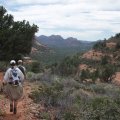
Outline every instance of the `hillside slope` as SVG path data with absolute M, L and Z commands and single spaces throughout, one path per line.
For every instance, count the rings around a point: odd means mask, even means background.
M 97 42 L 93 47 L 93 49 L 86 52 L 81 56 L 80 55 L 81 61 L 79 65 L 80 66 L 85 65 L 88 67 L 83 71 L 81 73 L 81 70 L 78 66 L 78 70 L 77 74 L 82 76 L 82 78 L 81 77 L 78 79 L 82 79 L 83 78 L 84 80 L 89 79 L 91 79 L 94 83 L 95 81 L 93 80 L 98 80 L 106 82 L 111 82 L 111 81 L 118 84 L 119 83 L 118 81 L 120 70 L 120 34 L 117 34 L 113 37 L 111 37 L 107 40 L 102 40 Z M 92 68 L 94 71 L 91 73 Z
M 110 59 L 110 63 L 115 64 L 119 64 L 120 56 L 120 34 L 117 34 L 113 37 L 111 37 L 107 40 L 99 41 L 94 45 L 92 50 L 87 52 L 84 54 L 83 53 L 83 58 L 94 60 L 102 60 L 103 57 L 108 56 L 106 57 Z
M 46 46 L 43 44 L 42 44 L 35 39 L 34 38 L 32 46 L 31 53 L 35 53 L 39 51 L 40 52 L 49 52 L 50 49 Z

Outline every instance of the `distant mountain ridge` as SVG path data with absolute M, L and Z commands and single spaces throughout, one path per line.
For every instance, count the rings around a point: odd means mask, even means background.
M 75 38 L 71 37 L 70 37 L 66 39 L 65 39 L 59 35 L 54 35 L 48 36 L 42 35 L 36 38 L 36 39 L 41 43 L 46 45 L 50 47 L 78 47 L 82 45 L 82 44 L 86 45 L 84 44 L 89 44 L 93 42 L 79 40 Z
M 66 56 L 70 56 L 87 51 L 91 49 L 95 43 L 96 42 L 87 41 L 77 40 L 76 38 L 70 37 L 66 39 L 65 39 L 59 35 L 54 35 L 48 36 L 42 35 L 38 37 L 37 38 L 37 35 L 35 39 L 41 44 L 39 45 L 45 46 L 48 50 L 48 51 L 47 53 L 45 49 L 45 52 L 40 52 L 39 50 L 37 54 L 33 54 L 33 58 L 35 58 L 46 64 L 52 64 L 58 62 L 59 62 L 65 58 Z M 35 47 L 36 49 L 36 44 Z M 43 48 L 45 48 L 43 47 L 41 47 Z

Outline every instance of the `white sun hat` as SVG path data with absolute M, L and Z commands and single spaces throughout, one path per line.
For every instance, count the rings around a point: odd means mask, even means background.
M 15 60 L 11 60 L 10 63 L 11 64 L 16 64 Z
M 23 61 L 22 60 L 18 60 L 18 63 L 22 63 Z

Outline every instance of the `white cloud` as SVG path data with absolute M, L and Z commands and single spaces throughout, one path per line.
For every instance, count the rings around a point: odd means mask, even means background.
M 113 34 L 120 32 L 119 24 L 120 18 L 120 13 L 119 8 L 120 4 L 120 0 L 115 0 L 117 1 L 111 0 L 33 0 L 13 0 L 5 4 L 9 9 L 9 11 L 7 11 L 13 15 L 14 15 L 15 20 L 22 20 L 24 19 L 30 21 L 31 24 L 34 23 L 38 25 L 40 29 L 38 35 L 43 34 L 47 35 L 54 34 L 59 34 L 63 36 L 63 37 L 67 37 L 72 36 L 77 38 L 80 39 L 96 40 L 102 38 L 108 37 L 108 35 Z M 15 12 L 13 8 L 17 9 L 16 10 Z

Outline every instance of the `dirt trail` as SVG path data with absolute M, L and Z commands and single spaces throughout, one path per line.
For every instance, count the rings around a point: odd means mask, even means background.
M 4 119 L 5 120 L 28 120 L 28 118 L 27 118 L 29 113 L 28 108 L 28 106 L 26 106 L 32 102 L 32 100 L 28 97 L 28 93 L 30 93 L 31 89 L 31 88 L 28 84 L 27 86 L 27 82 L 24 89 L 24 94 L 23 98 L 19 101 L 18 105 L 17 109 L 18 107 L 17 112 L 17 113 L 15 116 L 14 114 L 9 112 L 9 102 L 7 99 L 8 103 L 7 101 L 6 105 L 7 103 L 6 107 L 7 105 L 6 109 L 6 113 Z
M 33 102 L 28 96 L 32 89 L 32 85 L 30 83 L 26 82 L 25 81 L 24 88 L 24 93 L 23 98 L 19 101 L 17 109 L 17 114 L 15 115 L 12 113 L 10 113 L 9 108 L 10 110 L 9 105 L 9 100 L 8 100 L 3 96 L 5 95 L 0 95 L 1 99 L 0 100 L 0 105 L 1 105 L 0 107 L 4 109 L 5 113 L 4 112 L 3 117 L 0 117 L 0 120 L 36 120 L 38 119 L 34 117 L 34 114 L 32 114 L 31 109 L 32 107 L 30 106 L 34 106 L 34 103 Z M 0 84 L 1 82 L 1 81 L 3 77 L 2 78 L 3 74 L 1 72 L 0 74 Z M 35 107 L 32 108 L 36 109 Z

